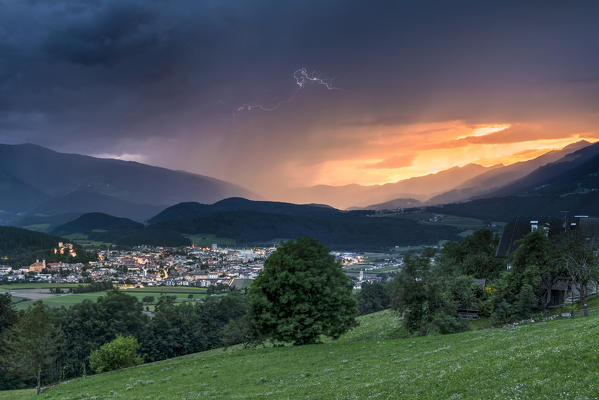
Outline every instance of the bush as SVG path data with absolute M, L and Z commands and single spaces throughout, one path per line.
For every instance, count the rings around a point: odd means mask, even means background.
M 357 297 L 359 314 L 362 315 L 377 312 L 389 308 L 390 304 L 390 297 L 384 284 L 376 282 L 372 283 L 364 283 Z
M 435 315 L 429 327 L 428 333 L 437 333 L 446 334 L 462 332 L 470 329 L 466 321 L 454 316 L 440 313 Z
M 153 303 L 155 299 L 154 296 L 144 296 L 142 300 L 143 300 L 144 303 Z
M 250 327 L 247 317 L 243 315 L 243 317 L 231 320 L 225 325 L 221 331 L 221 339 L 224 346 L 227 347 L 238 344 L 242 344 L 246 347 L 255 340 Z
M 130 336 L 126 337 L 118 335 L 114 340 L 101 346 L 100 349 L 91 352 L 90 357 L 90 367 L 94 372 L 99 373 L 138 365 L 142 363 L 142 359 L 137 353 L 140 346 L 136 338 Z
M 538 303 L 537 299 L 535 295 L 533 287 L 529 284 L 524 284 L 519 295 L 519 304 L 518 302 L 520 317 L 526 319 L 530 318 L 532 314 L 532 310 Z
M 500 324 L 509 322 L 512 318 L 512 309 L 511 305 L 504 300 L 503 300 L 497 304 L 493 313 L 492 319 L 495 324 Z

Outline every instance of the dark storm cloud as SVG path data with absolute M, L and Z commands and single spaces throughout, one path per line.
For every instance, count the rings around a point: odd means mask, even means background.
M 0 2 L 0 140 L 13 143 L 28 141 L 85 153 L 145 154 L 155 163 L 198 171 L 249 183 L 264 164 L 275 166 L 293 159 L 297 163 L 319 162 L 333 156 L 351 158 L 353 149 L 368 147 L 371 136 L 340 132 L 344 127 L 362 128 L 456 120 L 472 123 L 534 121 L 560 114 L 579 119 L 597 112 L 598 94 L 582 81 L 595 78 L 599 66 L 597 2 L 512 2 L 286 1 L 46 0 L 7 0 Z M 296 89 L 293 72 L 302 66 L 321 74 L 343 90 L 333 92 L 315 84 L 306 88 L 274 112 L 233 112 L 244 104 L 274 104 L 291 96 Z

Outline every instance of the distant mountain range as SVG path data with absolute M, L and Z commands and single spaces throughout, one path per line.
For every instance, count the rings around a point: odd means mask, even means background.
M 424 201 L 436 194 L 440 194 L 453 189 L 467 181 L 483 173 L 497 168 L 497 166 L 485 167 L 475 164 L 470 164 L 460 167 L 455 167 L 436 173 L 423 176 L 410 178 L 393 183 L 367 186 L 354 184 L 339 186 L 320 185 L 311 187 L 291 189 L 285 192 L 284 199 L 296 203 L 307 203 L 314 202 L 327 204 L 342 209 L 352 208 L 356 209 L 365 208 L 369 205 L 381 202 L 385 202 L 400 198 Z
M 560 216 L 562 211 L 567 211 L 573 214 L 599 215 L 599 142 L 594 144 L 586 146 L 555 161 L 542 166 L 525 176 L 499 188 L 491 191 L 473 200 L 429 208 L 429 210 L 454 215 L 481 218 L 488 220 L 503 221 L 509 221 L 514 217 L 522 215 L 536 216 Z
M 211 203 L 231 196 L 258 197 L 249 190 L 227 182 L 205 176 L 132 162 L 113 159 L 104 159 L 81 155 L 60 153 L 32 144 L 17 145 L 0 145 L 0 223 L 13 223 L 17 221 L 16 215 L 40 215 L 45 216 L 72 213 L 103 212 L 143 221 L 167 206 L 184 201 L 195 201 Z
M 586 141 L 581 141 L 565 147 L 561 150 L 551 151 L 531 160 L 516 163 L 505 166 L 498 166 L 488 169 L 456 186 L 452 189 L 444 193 L 438 194 L 424 201 L 414 202 L 414 199 L 400 198 L 377 204 L 372 204 L 365 207 L 367 209 L 380 210 L 396 208 L 404 208 L 455 203 L 485 197 L 493 197 L 499 189 L 519 180 L 541 167 L 548 164 L 556 162 L 577 151 L 587 147 L 591 144 Z
M 15 225 L 80 240 L 128 246 L 142 244 L 175 246 L 191 244 L 190 238 L 196 235 L 218 238 L 243 245 L 270 244 L 307 235 L 318 238 L 333 249 L 379 251 L 395 246 L 414 245 L 456 239 L 460 233 L 456 227 L 398 215 L 390 216 L 373 210 L 422 208 L 435 213 L 478 218 L 487 221 L 508 221 L 517 215 L 537 215 L 554 216 L 565 210 L 578 214 L 599 215 L 599 143 L 580 142 L 529 161 L 509 165 L 486 168 L 473 164 L 374 188 L 351 185 L 339 188 L 324 186 L 310 189 L 322 194 L 302 204 L 249 200 L 240 196 L 254 196 L 246 189 L 207 177 L 130 162 L 59 153 L 33 145 L 8 146 L 0 145 L 0 223 Z M 340 196 L 338 202 L 346 203 L 379 197 L 385 200 L 364 210 L 344 211 L 325 205 L 328 197 Z M 399 191 L 421 194 L 403 198 L 384 198 Z M 424 191 L 432 188 L 439 193 L 429 199 L 424 197 Z
M 434 196 L 427 202 L 430 204 L 444 204 L 462 201 L 474 198 L 478 198 L 490 193 L 497 189 L 507 185 L 533 172 L 538 168 L 550 163 L 558 161 L 566 156 L 590 145 L 588 141 L 579 141 L 579 142 L 569 145 L 560 150 L 551 151 L 531 160 L 515 163 L 485 172 L 465 182 L 454 189 L 441 195 Z

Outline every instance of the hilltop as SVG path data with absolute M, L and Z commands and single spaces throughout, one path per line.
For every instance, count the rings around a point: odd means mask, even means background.
M 190 241 L 179 233 L 168 229 L 154 229 L 151 227 L 146 227 L 142 224 L 126 218 L 115 217 L 104 213 L 87 213 L 71 221 L 59 226 L 52 231 L 54 234 L 63 235 L 81 243 L 109 243 L 126 246 L 146 245 L 157 246 L 165 246 L 172 247 L 189 245 Z
M 596 338 L 599 333 L 599 315 L 569 320 L 560 320 L 441 336 L 398 339 L 392 336 L 398 332 L 400 323 L 389 310 L 359 318 L 361 325 L 337 341 L 298 347 L 215 350 L 74 380 L 47 390 L 37 398 L 44 399 L 174 399 L 221 399 L 225 398 L 248 399 L 346 399 L 369 398 L 400 399 L 521 399 L 588 398 L 589 394 L 599 392 Z M 32 390 L 0 392 L 0 399 L 36 399 Z
M 139 229 L 143 228 L 143 224 L 124 218 L 116 217 L 102 213 L 88 213 L 60 226 L 53 231 L 54 234 L 59 234 L 66 235 L 76 233 L 91 233 L 98 230 L 105 231 L 126 231 Z
M 57 152 L 37 145 L 29 144 L 12 145 L 0 144 L 0 209 L 6 213 L 0 215 L 0 223 L 13 223 L 23 214 L 47 216 L 75 212 L 81 214 L 89 212 L 101 212 L 143 221 L 167 206 L 189 200 L 211 202 L 233 196 L 256 197 L 249 190 L 227 182 L 206 176 L 128 161 Z
M 78 246 L 75 245 L 77 256 L 74 260 L 68 255 L 54 254 L 53 249 L 62 241 L 68 241 L 61 237 L 34 231 L 13 227 L 0 226 L 0 255 L 2 262 L 13 266 L 27 266 L 38 259 L 44 259 L 49 262 L 67 261 L 88 262 L 91 256 Z
M 321 241 L 334 250 L 386 250 L 398 245 L 436 244 L 441 240 L 456 240 L 459 232 L 455 227 L 446 225 L 427 225 L 409 219 L 374 215 L 372 211 L 341 211 L 333 208 L 314 205 L 302 205 L 279 202 L 253 201 L 241 198 L 229 198 L 210 205 L 195 203 L 183 203 L 168 208 L 150 220 L 150 229 L 175 231 L 186 235 L 209 234 L 219 238 L 226 239 L 238 245 L 266 245 L 303 236 L 311 236 Z

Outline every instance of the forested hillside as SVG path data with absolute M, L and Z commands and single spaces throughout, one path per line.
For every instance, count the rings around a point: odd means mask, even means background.
M 53 249 L 57 246 L 60 241 L 66 242 L 67 240 L 59 237 L 39 232 L 13 227 L 0 227 L 0 263 L 15 266 L 29 265 L 38 259 L 44 259 L 48 262 L 68 261 L 73 262 L 85 262 L 95 259 L 95 255 L 89 254 L 85 251 L 77 246 L 76 249 L 77 256 L 74 258 L 67 254 L 54 254 Z

